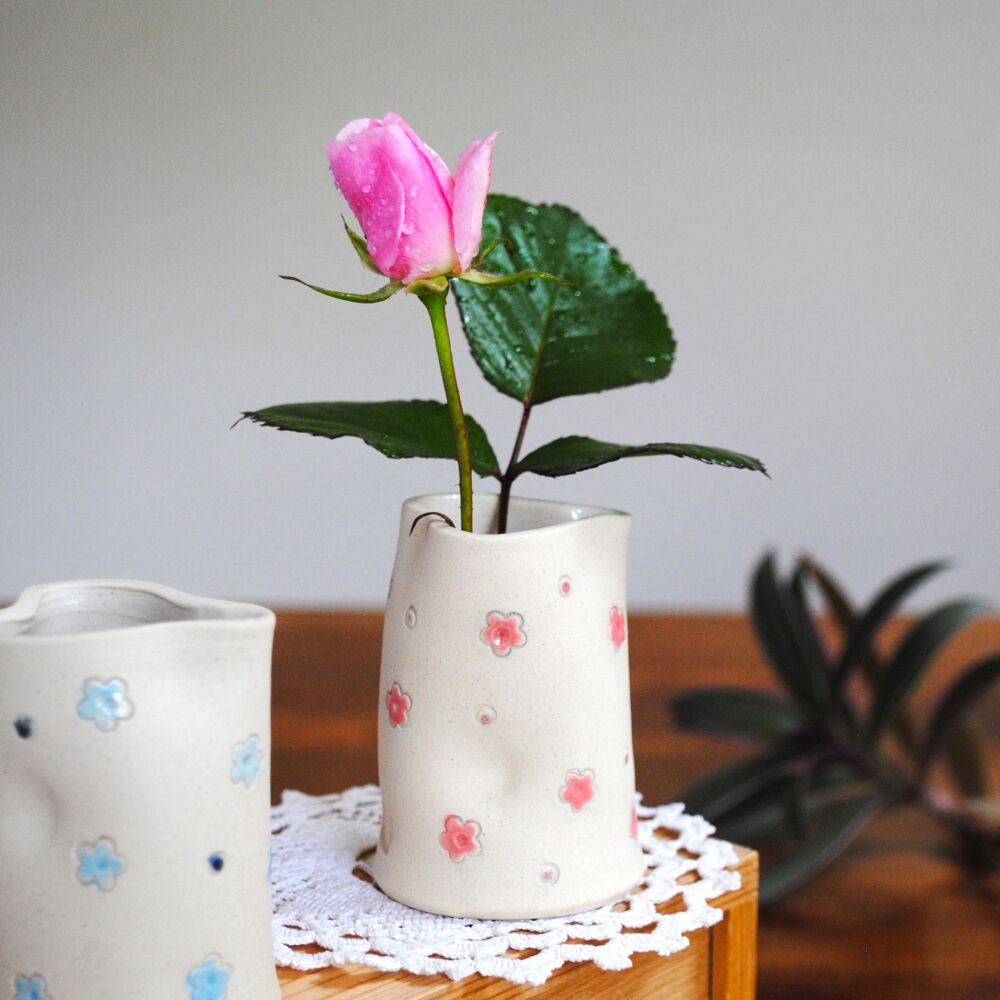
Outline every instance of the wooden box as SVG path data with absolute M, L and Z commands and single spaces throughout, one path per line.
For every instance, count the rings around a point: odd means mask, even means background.
M 454 983 L 443 976 L 417 977 L 407 973 L 383 973 L 366 967 L 354 966 L 303 973 L 279 969 L 283 1000 L 329 1000 L 336 997 L 375 1000 L 442 1000 L 446 998 L 507 998 L 518 996 L 573 999 L 591 997 L 674 1000 L 753 1000 L 755 992 L 757 944 L 758 858 L 756 852 L 737 846 L 742 887 L 713 901 L 725 913 L 724 919 L 714 927 L 691 933 L 689 947 L 665 959 L 650 953 L 633 955 L 631 969 L 606 973 L 590 963 L 564 964 L 540 987 L 518 986 L 500 978 L 471 977 Z M 661 905 L 662 912 L 676 911 L 684 905 L 679 899 Z

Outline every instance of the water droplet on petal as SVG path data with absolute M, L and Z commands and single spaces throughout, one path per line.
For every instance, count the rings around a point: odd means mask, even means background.
M 351 152 L 357 152 L 358 148 L 357 143 L 351 142 L 348 145 L 348 150 Z
M 401 229 L 402 233 L 406 235 L 410 235 L 414 232 L 415 228 L 414 224 L 409 221 L 405 221 L 402 225 Z
M 424 262 L 419 265 L 420 271 L 425 273 L 430 272 L 433 268 L 433 264 L 429 262 Z
M 362 192 L 366 194 L 370 193 L 371 189 L 371 185 L 369 184 L 364 184 L 362 187 Z

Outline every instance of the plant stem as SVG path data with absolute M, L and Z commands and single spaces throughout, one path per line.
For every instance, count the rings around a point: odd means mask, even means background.
M 468 428 L 463 410 L 455 372 L 445 306 L 447 295 L 447 287 L 444 291 L 424 293 L 419 296 L 429 314 L 434 334 L 435 344 L 451 422 L 454 432 L 459 474 L 461 514 L 461 530 L 471 532 L 473 528 L 472 462 Z
M 523 444 L 533 402 L 530 399 L 524 402 L 521 420 L 509 463 L 506 469 L 500 478 L 501 488 L 498 510 L 498 533 L 506 533 L 509 507 L 511 489 L 517 474 L 516 467 Z

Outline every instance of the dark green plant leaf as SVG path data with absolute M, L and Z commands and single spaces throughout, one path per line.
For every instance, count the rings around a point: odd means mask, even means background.
M 562 205 L 533 205 L 506 195 L 489 195 L 483 226 L 483 243 L 503 240 L 490 255 L 490 271 L 500 276 L 522 271 L 542 271 L 572 282 L 573 288 L 542 281 L 528 281 L 497 295 L 495 290 L 464 282 L 452 283 L 473 357 L 489 381 L 502 392 L 522 402 L 536 404 L 571 395 L 596 392 L 665 378 L 671 369 L 675 346 L 667 319 L 653 293 L 620 258 L 617 251 L 574 211 Z
M 879 795 L 868 794 L 830 806 L 816 821 L 817 831 L 797 852 L 774 865 L 766 867 L 761 876 L 760 899 L 762 905 L 770 904 L 784 897 L 816 876 L 840 855 L 869 821 L 879 812 L 883 804 Z
M 736 687 L 730 688 L 717 687 L 688 692 L 674 699 L 670 705 L 676 726 L 683 728 L 721 737 L 754 742 L 770 742 L 790 736 L 800 730 L 804 724 L 802 716 L 789 702 L 775 694 L 757 689 Z
M 728 812 L 744 803 L 753 795 L 790 772 L 790 765 L 808 749 L 800 740 L 788 740 L 765 752 L 746 757 L 727 765 L 689 786 L 677 798 L 684 803 L 689 813 L 702 815 L 714 823 L 724 819 Z
M 812 715 L 821 714 L 830 699 L 828 666 L 811 630 L 807 625 L 808 611 L 790 588 L 780 581 L 776 573 L 773 554 L 768 554 L 761 560 L 753 579 L 751 597 L 752 618 L 758 639 L 779 679 L 798 703 Z
M 518 462 L 516 469 L 517 475 L 528 472 L 550 477 L 569 475 L 629 457 L 664 455 L 691 458 L 710 464 L 759 471 L 767 474 L 764 465 L 757 459 L 731 451 L 707 446 L 669 443 L 653 443 L 636 446 L 613 444 L 582 436 L 567 436 L 552 441 L 533 451 Z
M 834 622 L 841 632 L 846 632 L 853 626 L 856 619 L 856 612 L 846 592 L 831 574 L 807 554 L 799 559 L 798 570 L 812 579 L 823 596 Z
M 812 768 L 799 768 L 780 777 L 728 812 L 719 825 L 720 835 L 731 841 L 756 846 L 772 843 L 791 837 L 800 837 L 800 826 L 804 832 L 811 828 L 817 816 L 836 799 L 848 794 L 853 797 L 862 791 L 871 792 L 871 783 L 845 762 L 834 760 L 815 772 Z M 808 785 L 803 779 L 807 773 L 809 777 Z
M 921 756 L 922 773 L 926 772 L 946 745 L 947 741 L 977 702 L 1000 677 L 1000 654 L 996 654 L 979 661 L 966 669 L 950 686 L 939 701 L 927 729 Z M 982 795 L 983 788 L 977 793 Z
M 944 569 L 948 564 L 944 561 L 936 561 L 917 566 L 893 580 L 881 591 L 858 619 L 848 635 L 834 672 L 834 690 L 840 690 L 849 677 L 852 670 L 869 653 L 878 634 L 905 598 L 925 580 Z
M 754 793 L 743 802 L 728 811 L 717 824 L 719 835 L 733 842 L 755 847 L 779 841 L 789 836 L 788 796 L 798 780 L 793 771 L 781 775 Z
M 976 738 L 968 725 L 958 721 L 943 740 L 943 755 L 956 786 L 966 797 L 973 798 L 987 795 L 990 790 L 990 784 L 982 752 Z
M 424 400 L 379 402 L 326 402 L 287 404 L 244 413 L 244 418 L 279 430 L 299 432 L 328 438 L 357 437 L 389 458 L 433 458 L 456 459 L 454 436 L 446 403 Z M 466 414 L 474 469 L 480 476 L 494 475 L 498 469 L 498 461 L 483 429 L 474 419 Z
M 923 617 L 909 630 L 881 679 L 874 701 L 869 727 L 869 739 L 874 745 L 906 701 L 939 651 L 959 630 L 982 614 L 987 606 L 976 600 L 960 600 L 945 605 Z
M 365 239 L 351 228 L 344 217 L 342 215 L 342 221 L 346 232 L 352 245 L 363 264 L 370 270 L 375 273 L 385 276 L 378 267 L 371 256 Z
M 386 300 L 404 287 L 402 283 L 394 280 L 374 292 L 368 293 L 354 293 L 335 291 L 311 284 L 293 276 L 287 275 L 279 275 L 283 279 L 299 283 L 323 295 L 346 301 L 360 303 L 374 303 Z

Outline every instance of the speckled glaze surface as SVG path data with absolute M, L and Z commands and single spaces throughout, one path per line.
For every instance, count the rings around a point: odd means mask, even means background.
M 270 668 L 274 615 L 263 607 L 197 598 L 159 585 L 130 581 L 92 580 L 32 587 L 0 615 L 0 937 L 0 998 L 39 1000 L 277 1000 L 279 993 L 272 957 L 269 849 Z
M 631 517 L 618 511 L 514 498 L 506 535 L 493 534 L 497 497 L 476 496 L 476 534 L 462 533 L 437 517 L 416 518 L 433 510 L 458 520 L 456 495 L 423 496 L 405 502 L 384 628 L 379 719 L 379 777 L 383 798 L 383 823 L 373 867 L 380 888 L 400 902 L 439 914 L 483 918 L 522 918 L 561 915 L 598 906 L 623 894 L 640 879 L 645 866 L 636 833 L 626 608 L 626 566 Z

